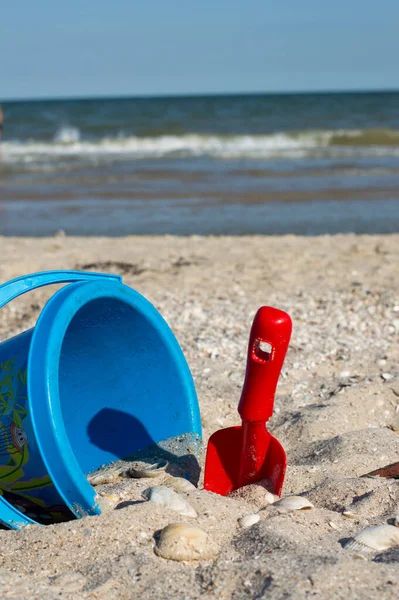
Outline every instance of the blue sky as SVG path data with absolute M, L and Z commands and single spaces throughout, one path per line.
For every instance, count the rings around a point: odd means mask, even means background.
M 378 89 L 399 89 L 399 36 L 397 32 L 399 20 L 399 0 L 84 0 L 14 0 L 2 3 L 0 18 L 0 99 L 62 97 L 107 95 L 198 94 L 203 93 Z

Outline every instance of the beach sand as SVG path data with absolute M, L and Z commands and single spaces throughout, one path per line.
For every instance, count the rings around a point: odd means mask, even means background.
M 359 477 L 363 474 L 399 460 L 399 299 L 398 294 L 399 236 L 247 237 L 184 237 L 71 238 L 61 234 L 46 239 L 0 238 L 0 282 L 33 271 L 52 269 L 82 269 L 121 273 L 128 284 L 146 296 L 167 319 L 181 345 L 194 377 L 201 409 L 204 443 L 214 430 L 240 423 L 236 410 L 243 382 L 249 329 L 258 306 L 271 305 L 289 312 L 293 321 L 292 339 L 277 390 L 274 415 L 269 428 L 287 450 L 288 466 L 283 495 L 302 494 L 315 505 L 310 511 L 287 511 L 265 503 L 262 492 L 227 499 L 202 490 L 202 483 L 186 497 L 198 512 L 198 518 L 190 520 L 205 529 L 221 547 L 219 557 L 209 561 L 177 562 L 163 559 L 154 554 L 154 533 L 170 523 L 188 521 L 174 512 L 142 500 L 141 491 L 158 480 L 124 480 L 115 490 L 122 508 L 55 526 L 30 526 L 21 531 L 1 531 L 0 592 L 1 599 L 119 599 L 274 598 L 329 598 L 374 599 L 399 597 L 399 548 L 365 555 L 354 554 L 344 547 L 346 541 L 367 526 L 383 524 L 399 513 L 399 480 Z M 5 339 L 33 325 L 50 290 L 46 288 L 18 299 L 0 311 L 0 340 Z M 259 523 L 244 529 L 237 523 L 241 516 L 259 511 Z M 346 509 L 354 518 L 343 516 Z

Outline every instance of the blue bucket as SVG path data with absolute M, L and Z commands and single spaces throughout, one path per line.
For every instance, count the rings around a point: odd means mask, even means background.
M 34 274 L 13 280 L 0 286 L 0 308 L 16 297 L 36 288 L 51 284 L 70 283 L 54 294 L 44 307 L 34 328 L 0 344 L 0 523 L 15 530 L 29 524 L 51 522 L 101 513 L 95 491 L 86 478 L 89 474 L 116 461 L 127 460 L 140 451 L 160 446 L 175 449 L 180 441 L 184 446 L 179 453 L 187 452 L 187 439 L 194 455 L 200 447 L 201 431 L 199 408 L 191 373 L 176 338 L 158 311 L 141 295 L 122 283 L 120 276 L 70 271 L 54 271 Z

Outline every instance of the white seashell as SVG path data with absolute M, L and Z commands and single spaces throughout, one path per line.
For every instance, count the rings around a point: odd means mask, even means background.
M 268 491 L 265 492 L 264 500 L 265 500 L 267 504 L 272 504 L 278 501 L 279 501 L 280 497 L 279 496 Z
M 247 514 L 238 520 L 239 525 L 244 528 L 250 527 L 251 526 L 257 523 L 260 519 L 260 518 L 259 514 Z
M 177 492 L 189 492 L 197 489 L 194 484 L 193 484 L 188 480 L 182 477 L 175 477 L 171 476 L 162 482 L 167 486 L 173 488 Z
M 195 518 L 198 516 L 195 510 L 188 502 L 188 501 L 172 489 L 165 486 L 154 486 L 143 491 L 142 496 L 146 499 L 160 506 L 162 506 L 178 512 L 184 516 Z
M 109 472 L 98 473 L 91 475 L 90 474 L 87 478 L 88 482 L 93 486 L 97 486 L 98 485 L 111 483 L 115 481 L 118 475 L 118 471 L 107 471 Z
M 384 525 L 370 526 L 364 529 L 345 545 L 346 549 L 356 553 L 364 554 L 379 551 L 384 551 L 399 545 L 399 529 L 391 525 L 385 524 Z
M 310 501 L 305 498 L 301 496 L 288 496 L 284 498 L 273 503 L 273 506 L 277 508 L 283 508 L 289 510 L 307 510 L 315 507 Z
M 154 478 L 159 476 L 164 473 L 169 463 L 165 460 L 162 460 L 152 464 L 144 461 L 136 461 L 132 463 L 128 470 L 129 476 L 135 478 Z
M 163 528 L 154 550 L 157 555 L 167 559 L 179 561 L 200 560 L 208 560 L 217 556 L 220 551 L 219 547 L 209 534 L 202 529 L 193 525 L 182 523 L 173 523 Z
M 357 520 L 361 520 L 362 517 L 359 515 L 348 510 L 349 511 L 343 511 L 343 513 L 342 513 L 344 517 Z

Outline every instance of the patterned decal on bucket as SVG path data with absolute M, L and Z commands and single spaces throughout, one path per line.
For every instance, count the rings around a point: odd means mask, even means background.
M 27 436 L 23 428 L 22 420 L 27 416 L 25 405 L 27 399 L 26 390 L 26 370 L 16 370 L 14 366 L 14 360 L 12 359 L 0 364 L 0 476 L 0 480 L 9 481 L 16 478 L 8 478 L 9 473 L 18 463 L 18 470 L 26 461 L 28 452 L 24 453 L 24 447 L 27 443 Z M 23 455 L 15 458 L 11 458 L 14 454 Z M 3 457 L 9 458 L 5 465 Z
M 40 490 L 53 488 L 52 480 L 47 474 L 37 477 L 31 477 L 28 469 L 29 455 L 29 440 L 23 422 L 29 419 L 26 408 L 27 398 L 27 369 L 15 367 L 15 359 L 0 363 L 0 494 L 24 513 L 36 520 L 48 522 L 61 521 L 70 518 L 70 513 L 66 506 L 48 506 L 40 496 Z

